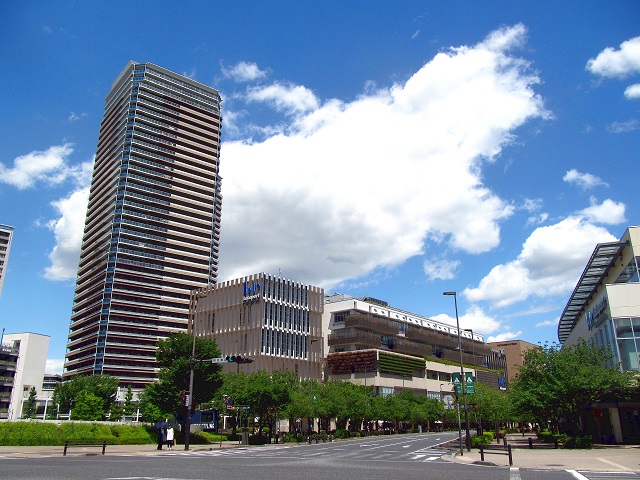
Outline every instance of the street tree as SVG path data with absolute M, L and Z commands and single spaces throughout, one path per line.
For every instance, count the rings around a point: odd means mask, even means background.
M 144 404 L 145 418 L 148 414 L 147 420 L 157 420 L 165 416 L 176 415 L 186 419 L 186 409 L 181 397 L 189 392 L 190 366 L 194 337 L 185 333 L 179 333 L 159 342 L 155 357 L 160 368 L 157 381 L 146 385 L 140 400 Z M 192 404 L 197 405 L 208 402 L 213 398 L 221 383 L 220 375 L 221 365 L 205 361 L 221 356 L 215 340 L 195 337 L 194 378 L 192 396 Z
M 30 418 L 35 417 L 36 413 L 36 396 L 37 396 L 35 387 L 31 387 L 27 401 L 24 406 L 22 416 L 24 418 Z
M 105 415 L 103 399 L 87 391 L 82 391 L 77 396 L 75 400 L 75 405 L 71 411 L 70 420 L 81 420 L 96 421 L 103 420 Z
M 101 399 L 103 416 L 108 411 L 116 396 L 119 381 L 116 377 L 108 375 L 77 375 L 69 380 L 60 384 L 56 385 L 52 398 L 52 402 L 56 405 L 60 413 L 69 413 L 73 408 L 78 396 L 82 393 L 89 393 Z
M 131 385 L 128 385 L 124 400 L 123 411 L 124 415 L 133 415 L 136 411 L 137 406 L 137 402 L 133 402 L 133 396 L 132 389 Z
M 555 431 L 575 435 L 580 434 L 580 418 L 592 404 L 611 399 L 619 400 L 628 397 L 631 393 L 631 387 L 634 381 L 632 372 L 622 372 L 618 365 L 604 366 L 612 357 L 610 350 L 594 345 L 589 345 L 581 339 L 577 344 L 562 348 L 556 344 L 546 344 L 540 348 L 527 351 L 524 357 L 524 363 L 511 386 L 514 406 L 518 414 L 534 416 L 542 426 L 549 420 Z
M 505 422 L 512 418 L 512 410 L 511 397 L 507 392 L 494 389 L 487 385 L 481 382 L 476 382 L 475 387 L 475 393 L 468 395 L 468 405 L 470 409 L 469 414 L 474 416 L 474 422 L 482 429 L 483 423 L 491 425 L 498 434 L 499 424 Z

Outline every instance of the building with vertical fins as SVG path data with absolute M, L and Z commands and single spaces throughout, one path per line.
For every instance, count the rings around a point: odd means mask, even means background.
M 63 377 L 69 378 L 75 375 L 107 374 L 119 377 L 121 384 L 139 388 L 154 380 L 158 369 L 155 361 L 156 343 L 171 334 L 186 331 L 189 314 L 190 291 L 216 283 L 221 213 L 219 164 L 221 124 L 220 96 L 217 90 L 150 63 L 129 63 L 116 79 L 107 97 L 98 141 L 79 265 Z
M 304 284 L 265 273 L 261 273 L 219 283 L 193 293 L 192 304 L 193 325 L 195 336 L 215 339 L 223 357 L 230 356 L 247 357 L 253 361 L 245 364 L 233 363 L 223 364 L 225 371 L 240 371 L 248 373 L 264 370 L 268 372 L 289 370 L 294 371 L 297 377 L 303 379 L 321 379 L 323 351 L 322 317 L 324 305 L 324 292 L 322 288 Z
M 14 228 L 10 226 L 6 225 L 0 224 L 0 296 L 1 294 L 4 281 L 11 242 Z

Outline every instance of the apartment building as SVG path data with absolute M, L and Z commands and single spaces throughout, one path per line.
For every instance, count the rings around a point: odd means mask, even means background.
M 10 226 L 6 225 L 0 224 L 0 294 L 1 296 L 7 266 L 13 233 L 14 228 Z
M 22 418 L 22 409 L 24 401 L 28 398 L 31 389 L 35 387 L 37 395 L 42 392 L 43 381 L 50 337 L 45 335 L 30 333 L 18 333 L 16 334 L 4 334 L 0 348 L 0 419 L 16 420 Z
M 156 343 L 174 333 L 187 331 L 190 291 L 216 283 L 217 273 L 222 198 L 219 171 L 221 119 L 220 109 L 221 99 L 217 90 L 153 64 L 130 62 L 115 80 L 107 97 L 98 141 L 81 252 L 63 376 L 67 379 L 75 375 L 107 374 L 119 377 L 121 384 L 139 389 L 156 378 L 158 369 L 155 359 Z

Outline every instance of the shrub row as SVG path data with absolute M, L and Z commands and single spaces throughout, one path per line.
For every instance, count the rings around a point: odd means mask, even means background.
M 41 422 L 24 422 L 0 422 L 0 445 L 11 446 L 51 446 L 64 445 L 66 440 L 92 442 L 106 440 L 108 444 L 152 444 L 156 442 L 156 433 L 154 428 L 150 426 L 112 425 L 97 423 L 85 423 L 67 422 L 60 424 Z
M 489 445 L 494 441 L 495 437 L 495 432 L 489 431 L 484 431 L 482 435 L 476 436 L 471 437 L 471 446 L 477 448 L 481 445 Z
M 548 430 L 537 432 L 537 437 L 542 441 L 548 443 L 554 443 L 557 437 L 559 443 L 563 445 L 564 448 L 571 449 L 588 449 L 592 448 L 593 442 L 592 437 L 589 435 L 573 437 L 563 434 L 557 435 Z

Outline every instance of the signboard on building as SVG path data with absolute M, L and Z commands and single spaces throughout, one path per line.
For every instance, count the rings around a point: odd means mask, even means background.
M 249 303 L 259 299 L 260 297 L 260 284 L 255 282 L 244 282 L 243 289 L 243 303 Z
M 592 329 L 599 326 L 603 321 L 609 318 L 607 297 L 604 296 L 594 304 L 593 308 L 585 312 L 588 330 Z

